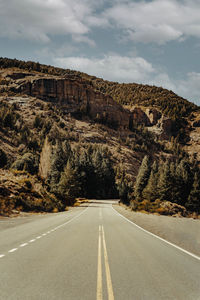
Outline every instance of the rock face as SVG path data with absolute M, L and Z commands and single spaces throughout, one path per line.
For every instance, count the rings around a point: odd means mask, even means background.
M 141 108 L 137 107 L 132 110 L 131 111 L 133 119 L 133 122 L 145 125 L 146 126 L 151 126 L 151 124 L 150 120 L 146 114 Z
M 162 120 L 162 131 L 163 131 L 161 135 L 162 138 L 165 139 L 169 139 L 171 137 L 172 133 L 173 121 L 170 119 L 166 119 Z
M 107 95 L 95 90 L 90 82 L 79 78 L 70 77 L 44 76 L 38 76 L 36 75 L 31 77 L 27 77 L 23 80 L 18 79 L 17 84 L 17 91 L 46 101 L 61 105 L 64 111 L 73 115 L 76 117 L 81 118 L 85 115 L 96 122 L 104 124 L 112 128 L 125 130 L 134 128 L 134 124 L 143 125 L 153 129 L 155 127 L 160 130 L 155 130 L 155 133 L 159 134 L 162 139 L 170 139 L 172 132 L 172 121 L 163 117 L 160 111 L 154 108 L 147 109 L 149 108 L 134 107 L 130 110 L 126 110 L 119 104 L 113 100 L 111 96 Z M 21 78 L 20 74 L 16 78 Z
M 158 121 L 162 116 L 161 112 L 155 109 L 150 109 L 146 110 L 146 113 L 151 123 L 151 125 L 156 125 Z
M 86 114 L 96 121 L 104 123 L 114 128 L 121 128 L 125 129 L 129 128 L 130 122 L 130 113 L 124 109 L 121 105 L 117 104 L 111 97 L 95 91 L 86 81 L 79 80 L 79 81 L 68 78 L 40 78 L 32 81 L 28 81 L 24 84 L 22 84 L 20 88 L 22 92 L 31 96 L 39 98 L 43 100 L 49 101 L 60 104 L 65 108 L 67 112 L 74 114 Z

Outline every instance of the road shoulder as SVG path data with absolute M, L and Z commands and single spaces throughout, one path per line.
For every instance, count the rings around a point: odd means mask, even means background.
M 138 212 L 134 212 L 127 208 L 121 205 L 113 205 L 113 207 L 117 212 L 121 214 L 128 219 L 136 224 L 152 233 L 157 235 L 162 238 L 182 248 L 195 254 L 200 256 L 200 220 L 196 220 L 189 218 L 175 218 L 167 216 L 160 216 L 151 214 L 147 214 Z

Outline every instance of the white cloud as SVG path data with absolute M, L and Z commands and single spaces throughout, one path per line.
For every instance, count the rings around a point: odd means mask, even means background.
M 177 93 L 184 96 L 185 98 L 190 100 L 190 99 L 197 104 L 200 105 L 200 73 L 194 72 L 189 72 L 184 80 L 178 80 L 176 85 L 176 89 L 175 89 Z
M 91 59 L 83 57 L 71 57 L 59 58 L 55 59 L 55 63 L 60 66 L 85 72 L 89 74 L 104 78 L 105 79 L 115 81 L 126 82 L 141 81 L 143 82 L 149 78 L 150 74 L 153 74 L 155 71 L 151 64 L 141 57 L 124 57 L 117 55 L 113 54 L 111 55 L 107 55 L 100 59 L 96 58 Z
M 200 0 L 155 0 L 149 1 L 115 0 L 100 0 L 98 1 L 90 0 L 9 0 L 0 0 L 0 37 L 6 37 L 18 39 L 20 38 L 43 42 L 47 42 L 57 35 L 66 35 L 70 34 L 75 41 L 83 42 L 93 46 L 94 42 L 89 39 L 88 34 L 96 27 L 100 27 L 105 29 L 113 26 L 114 31 L 117 29 L 123 30 L 123 36 L 130 40 L 147 43 L 152 42 L 162 44 L 172 40 L 177 40 L 181 41 L 188 36 L 194 36 L 200 39 L 200 17 L 199 19 L 200 4 Z
M 87 34 L 90 29 L 85 20 L 93 13 L 93 6 L 91 1 L 85 0 L 78 0 L 74 1 L 68 0 L 10 0 L 8 1 L 0 0 L 0 37 L 21 38 L 40 41 L 47 42 L 55 35 L 63 35 L 72 34 L 74 37 Z
M 181 80 L 174 79 L 170 78 L 168 74 L 158 67 L 154 66 L 143 58 L 135 56 L 136 57 L 125 57 L 114 54 L 108 55 L 98 59 L 96 58 L 91 59 L 84 57 L 72 57 L 58 58 L 54 59 L 55 65 L 62 67 L 81 71 L 99 77 L 101 77 L 106 80 L 122 82 L 133 82 L 146 84 L 160 86 L 167 89 L 172 90 L 179 95 L 183 97 L 200 105 L 200 73 L 193 72 L 186 74 L 185 79 Z
M 185 0 L 181 1 L 177 0 L 159 0 L 134 2 L 130 1 L 122 1 L 107 10 L 104 14 L 113 24 L 119 28 L 123 28 L 127 39 L 137 42 L 142 42 L 146 43 L 153 42 L 160 44 L 164 44 L 169 41 L 176 40 L 182 41 L 186 37 L 191 36 L 200 37 L 200 20 L 199 16 L 200 6 L 200 1 L 194 0 Z

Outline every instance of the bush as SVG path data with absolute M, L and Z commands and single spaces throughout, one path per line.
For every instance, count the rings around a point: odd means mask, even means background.
M 2 168 L 6 166 L 7 162 L 7 156 L 5 152 L 1 149 L 0 150 L 0 168 Z
M 37 174 L 39 165 L 39 160 L 38 156 L 31 153 L 25 153 L 23 156 L 15 161 L 12 166 L 12 169 L 15 169 L 19 171 L 24 171 L 22 170 L 29 172 L 31 174 Z

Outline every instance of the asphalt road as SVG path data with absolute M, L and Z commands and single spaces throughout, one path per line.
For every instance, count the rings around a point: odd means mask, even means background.
M 142 230 L 119 215 L 112 207 L 112 201 L 95 201 L 87 207 L 80 207 L 67 212 L 50 215 L 34 216 L 0 221 L 0 299 L 7 300 L 29 300 L 52 299 L 103 300 L 107 299 L 112 300 L 157 300 L 168 299 L 193 300 L 200 299 L 200 260 L 196 257 L 182 251 Z

